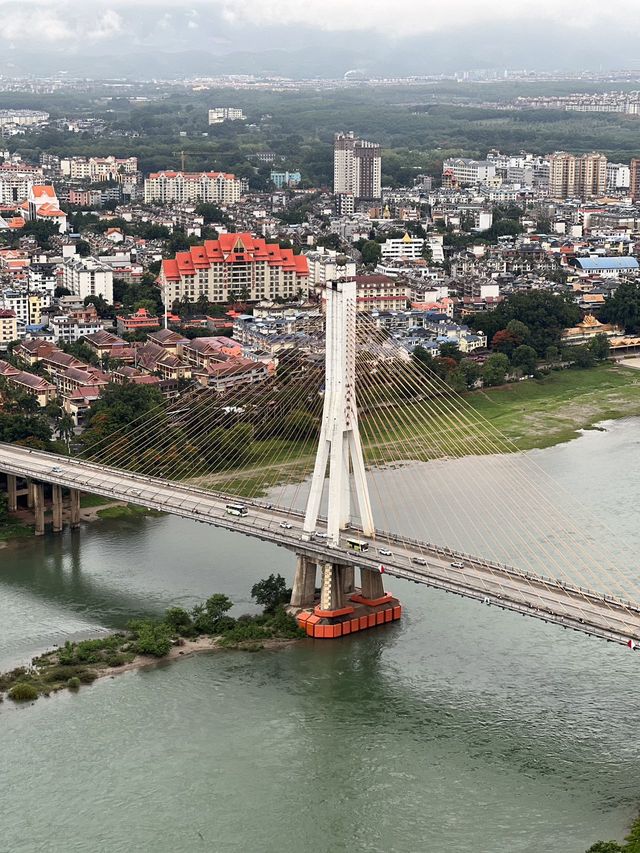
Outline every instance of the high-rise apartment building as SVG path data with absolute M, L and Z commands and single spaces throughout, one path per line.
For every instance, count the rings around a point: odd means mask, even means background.
M 220 235 L 218 240 L 205 241 L 204 245 L 191 247 L 189 251 L 179 252 L 174 258 L 163 260 L 159 278 L 162 292 L 167 305 L 171 306 L 175 300 L 184 299 L 195 302 L 202 296 L 212 303 L 225 303 L 238 298 L 251 301 L 272 300 L 278 298 L 295 299 L 300 290 L 304 296 L 308 294 L 309 265 L 306 256 L 293 254 L 292 249 L 283 249 L 277 244 L 268 244 L 264 239 L 254 237 L 248 233 L 230 233 Z
M 636 202 L 640 201 L 640 158 L 632 158 L 630 165 L 630 194 L 633 201 Z
M 381 185 L 381 153 L 379 144 L 366 141 L 355 136 L 353 131 L 345 134 L 339 133 L 334 136 L 334 192 L 338 195 L 352 195 L 355 200 L 364 199 L 380 199 L 382 194 Z
M 151 173 L 144 183 L 144 198 L 146 203 L 157 202 L 206 202 L 232 204 L 239 200 L 241 192 L 241 182 L 234 175 L 220 172 L 212 172 L 192 173 L 168 171 Z
M 593 153 L 577 156 L 564 152 L 557 152 L 549 156 L 549 194 L 555 198 L 579 197 L 585 199 L 605 194 L 607 187 L 607 157 L 601 154 Z

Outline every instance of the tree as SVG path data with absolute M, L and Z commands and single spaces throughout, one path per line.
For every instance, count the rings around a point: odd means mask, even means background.
M 606 300 L 599 313 L 599 319 L 604 322 L 623 326 L 627 333 L 636 334 L 640 331 L 640 282 L 621 282 L 614 295 Z
M 467 390 L 467 385 L 466 376 L 462 369 L 458 366 L 448 372 L 446 379 L 447 385 L 456 393 L 460 394 Z
M 6 523 L 9 518 L 8 505 L 8 500 L 7 496 L 4 492 L 0 492 L 0 525 Z
M 112 305 L 111 305 L 99 294 L 95 295 L 89 295 L 84 298 L 84 305 L 88 306 L 92 304 L 94 306 L 99 317 L 104 318 L 109 318 L 111 319 L 115 317 L 115 311 Z
M 60 418 L 57 424 L 57 429 L 60 439 L 65 442 L 68 451 L 71 438 L 73 437 L 75 430 L 75 425 L 73 419 L 66 411 Z
M 586 369 L 593 367 L 595 362 L 595 358 L 589 345 L 575 345 L 568 348 L 569 359 L 574 363 L 577 368 Z
M 460 362 L 462 358 L 462 354 L 457 343 L 450 342 L 446 342 L 440 345 L 440 355 L 444 358 L 449 358 L 453 359 L 457 362 Z
M 197 605 L 192 610 L 193 627 L 196 632 L 208 634 L 215 634 L 217 630 L 219 621 L 224 618 L 228 610 L 233 606 L 233 602 L 226 596 L 222 594 L 214 594 L 207 599 L 204 605 Z
M 529 335 L 529 329 L 523 322 L 514 319 L 509 321 L 506 327 L 506 331 L 514 337 L 519 345 L 526 342 Z
M 172 643 L 171 632 L 169 626 L 162 622 L 155 622 L 151 620 L 144 620 L 139 622 L 135 622 L 130 625 L 135 637 L 136 645 L 136 649 L 139 654 L 160 657 L 164 657 L 170 650 Z
M 279 605 L 285 604 L 290 600 L 291 590 L 287 588 L 285 579 L 279 574 L 276 575 L 272 574 L 269 577 L 260 581 L 253 586 L 251 590 L 251 596 L 255 599 L 258 604 L 262 606 L 267 613 L 273 613 Z
M 463 359 L 460 363 L 459 367 L 463 374 L 465 379 L 466 385 L 468 389 L 473 389 L 481 377 L 482 372 L 480 367 L 476 362 L 471 359 Z
M 491 341 L 491 346 L 494 351 L 499 353 L 503 353 L 510 358 L 518 344 L 518 340 L 516 336 L 506 329 L 503 329 L 496 332 Z
M 363 263 L 369 265 L 376 265 L 381 257 L 381 248 L 380 244 L 372 240 L 368 240 L 363 243 L 361 249 L 360 248 Z
M 558 362 L 560 358 L 560 351 L 558 347 L 553 345 L 548 347 L 545 352 L 545 359 L 550 366 L 555 366 Z
M 606 842 L 600 841 L 590 847 L 586 853 L 622 853 L 626 849 L 615 841 L 608 841 Z
M 490 341 L 499 330 L 506 330 L 510 321 L 518 320 L 528 328 L 529 334 L 523 341 L 535 349 L 541 357 L 545 354 L 547 347 L 560 345 L 562 331 L 566 328 L 574 325 L 580 320 L 581 314 L 580 310 L 569 294 L 557 294 L 543 290 L 535 290 L 511 295 L 493 311 L 478 313 L 470 316 L 467 321 L 471 328 L 484 331 Z
M 521 345 L 515 349 L 512 358 L 513 365 L 522 369 L 524 373 L 530 374 L 535 372 L 537 365 L 537 353 L 532 347 L 525 345 Z
M 504 383 L 510 366 L 509 359 L 505 354 L 500 353 L 496 353 L 488 357 L 482 369 L 482 376 L 484 384 L 490 387 L 500 385 Z
M 594 358 L 598 361 L 604 361 L 609 357 L 611 348 L 608 337 L 603 333 L 598 333 L 589 343 L 589 347 Z
M 183 608 L 176 606 L 166 610 L 164 620 L 165 622 L 175 633 L 188 636 L 193 632 L 193 623 L 190 614 Z

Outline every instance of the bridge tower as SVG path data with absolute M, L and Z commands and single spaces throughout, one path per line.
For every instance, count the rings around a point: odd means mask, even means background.
M 306 537 L 311 538 L 316 530 L 323 497 L 326 491 L 327 519 L 327 542 L 331 548 L 339 548 L 341 535 L 353 522 L 352 481 L 362 533 L 366 538 L 375 538 L 375 531 L 358 423 L 356 392 L 356 330 L 357 310 L 355 281 L 344 280 L 326 283 L 326 320 L 325 390 L 321 430 L 303 528 Z M 385 594 L 381 573 L 361 568 L 361 590 L 355 589 L 354 565 L 347 558 L 340 559 L 336 558 L 322 564 L 320 601 L 313 612 L 303 611 L 297 618 L 312 636 L 333 637 L 369 626 L 369 617 L 373 616 L 372 625 L 400 617 L 400 606 L 396 600 Z M 307 556 L 299 555 L 291 602 L 293 608 L 309 606 L 314 603 L 316 563 Z M 368 624 L 360 624 L 360 619 L 365 617 Z

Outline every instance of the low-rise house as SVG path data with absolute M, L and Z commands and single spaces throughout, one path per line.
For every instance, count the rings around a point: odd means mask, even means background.
M 56 398 L 57 394 L 57 390 L 55 386 L 42 377 L 17 369 L 7 362 L 0 360 L 0 379 L 4 379 L 8 385 L 12 386 L 23 392 L 33 395 L 37 400 L 40 407 L 45 407 L 47 403 Z
M 63 397 L 68 397 L 75 390 L 86 388 L 98 389 L 98 393 L 109 384 L 110 378 L 107 374 L 97 369 L 87 365 L 84 369 L 77 367 L 70 367 L 65 371 L 56 375 L 54 379 L 59 391 Z
M 0 349 L 6 349 L 8 344 L 16 340 L 18 336 L 17 317 L 14 311 L 6 309 L 0 309 Z
M 85 336 L 85 341 L 96 353 L 100 359 L 107 358 L 128 363 L 135 361 L 135 350 L 130 343 L 106 330 L 102 330 L 92 335 Z
M 189 342 L 189 340 L 177 332 L 170 329 L 161 329 L 157 331 L 152 331 L 147 334 L 147 340 L 162 347 L 167 351 L 177 354 L 180 347 Z
M 263 363 L 244 358 L 231 358 L 227 357 L 224 361 L 212 362 L 194 372 L 194 378 L 200 383 L 221 393 L 238 387 L 257 383 L 265 380 L 269 372 Z
M 192 367 L 183 361 L 175 354 L 152 342 L 149 342 L 137 349 L 136 366 L 148 373 L 155 374 L 166 380 L 190 379 L 192 374 Z
M 63 408 L 72 418 L 76 427 L 81 427 L 85 425 L 89 415 L 91 407 L 99 398 L 102 388 L 101 386 L 80 386 L 72 391 L 64 397 Z
M 153 385 L 160 386 L 162 380 L 158 376 L 146 373 L 139 369 L 130 365 L 124 365 L 115 370 L 112 376 L 113 382 L 117 384 L 125 384 L 128 382 L 139 385 Z
M 219 361 L 221 356 L 227 356 L 233 358 L 240 358 L 243 353 L 243 347 L 238 341 L 222 336 L 196 338 L 181 345 L 181 355 L 184 360 L 197 367 L 205 367 L 212 362 Z
M 142 307 L 130 315 L 117 315 L 116 320 L 118 334 L 141 331 L 157 330 L 160 326 L 160 321 L 158 317 L 150 314 L 146 308 Z

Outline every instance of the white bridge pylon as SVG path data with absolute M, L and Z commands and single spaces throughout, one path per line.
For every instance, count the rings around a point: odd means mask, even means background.
M 356 282 L 346 280 L 326 283 L 326 327 L 325 394 L 320 436 L 303 528 L 310 535 L 316 528 L 329 465 L 327 531 L 329 541 L 338 546 L 341 531 L 348 527 L 352 519 L 350 478 L 352 473 L 362 530 L 365 536 L 373 537 L 375 532 L 359 431 L 355 384 L 356 378 Z

